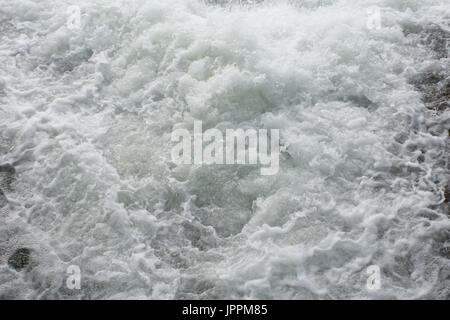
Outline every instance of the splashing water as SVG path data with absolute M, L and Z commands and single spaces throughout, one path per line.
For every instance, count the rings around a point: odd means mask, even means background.
M 0 164 L 8 163 L 15 167 L 14 179 L 3 175 L 0 199 L 0 298 L 65 298 L 102 299 L 131 298 L 168 299 L 244 298 L 253 299 L 418 298 L 447 298 L 449 294 L 449 219 L 445 210 L 446 158 L 448 110 L 437 115 L 427 108 L 411 79 L 426 73 L 438 74 L 450 70 L 448 56 L 433 56 L 433 47 L 420 42 L 425 26 L 434 23 L 444 32 L 450 30 L 450 6 L 447 0 L 336 0 L 219 2 L 178 0 L 164 1 L 60 1 L 0 0 Z M 171 133 L 175 125 L 191 126 L 196 119 L 207 128 L 279 128 L 282 150 L 278 175 L 261 176 L 256 166 L 176 166 L 170 161 Z M 18 271 L 8 267 L 8 257 L 20 247 L 31 248 L 27 270 Z M 72 264 L 81 267 L 81 290 L 66 288 L 67 268 Z M 381 286 L 378 290 L 368 290 L 368 266 L 380 266 Z M 380 9 L 380 28 L 367 28 L 367 10 L 376 4 Z M 69 27 L 67 10 L 72 4 L 80 7 L 80 29 Z M 432 123 L 438 132 L 428 131 Z

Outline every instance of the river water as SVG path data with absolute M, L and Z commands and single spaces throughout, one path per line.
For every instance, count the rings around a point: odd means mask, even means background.
M 441 85 L 449 75 L 448 47 L 444 40 L 450 29 L 450 3 L 446 0 L 332 0 L 264 1 L 226 4 L 189 0 L 65 1 L 0 0 L 0 164 L 15 170 L 0 172 L 0 297 L 35 299 L 210 299 L 233 298 L 256 299 L 390 299 L 447 298 L 449 294 L 449 224 L 445 195 L 448 179 L 446 146 L 449 126 L 448 108 L 438 111 L 427 106 L 423 90 L 435 90 L 426 75 L 438 77 Z M 202 121 L 204 128 L 271 128 L 280 130 L 281 155 L 278 174 L 263 177 L 256 165 L 175 165 L 170 158 L 172 129 L 181 125 L 191 129 L 194 121 Z M 81 290 L 70 290 L 66 284 L 68 266 L 76 265 L 81 269 Z M 19 271 L 7 263 L 18 248 L 29 248 L 29 260 Z M 380 289 L 372 290 L 367 284 L 370 265 L 380 269 Z M 81 12 L 79 29 L 69 23 L 68 6 L 77 5 Z

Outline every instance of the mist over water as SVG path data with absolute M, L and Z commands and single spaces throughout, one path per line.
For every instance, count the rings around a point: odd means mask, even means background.
M 15 172 L 0 169 L 0 298 L 29 299 L 236 299 L 390 299 L 449 298 L 449 223 L 447 206 L 449 109 L 428 109 L 418 85 L 429 73 L 444 81 L 449 77 L 448 47 L 442 41 L 450 30 L 450 3 L 446 0 L 319 0 L 234 2 L 173 0 L 60 1 L 0 0 L 0 165 L 10 164 Z M 262 176 L 258 165 L 175 165 L 170 158 L 172 129 L 181 127 L 192 130 L 194 121 L 202 121 L 204 129 L 253 128 L 279 129 L 281 150 L 278 174 Z M 66 285 L 67 267 L 74 264 L 81 268 L 81 290 L 69 290 Z M 381 269 L 381 289 L 367 289 L 367 267 L 375 265 Z M 71 4 L 81 7 L 81 30 L 69 29 L 67 9 Z M 10 258 L 19 248 L 29 248 L 29 259 L 21 270 L 11 267 Z M 367 9 L 374 5 L 381 9 L 381 27 L 373 29 L 367 27 Z M 431 24 L 438 27 L 442 35 L 428 29 Z

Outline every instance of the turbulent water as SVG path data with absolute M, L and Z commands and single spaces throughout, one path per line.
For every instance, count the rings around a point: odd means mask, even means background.
M 436 87 L 448 85 L 450 69 L 446 39 L 450 30 L 450 4 L 448 0 L 306 0 L 217 3 L 192 0 L 60 1 L 0 0 L 0 166 L 0 298 L 31 299 L 210 299 L 233 298 L 256 299 L 392 299 L 449 298 L 450 286 L 450 224 L 447 209 L 448 175 L 446 146 L 449 126 L 448 98 Z M 204 128 L 280 128 L 281 149 L 279 173 L 271 176 L 261 176 L 258 165 L 176 165 L 170 160 L 172 130 L 179 125 L 191 128 L 195 120 L 202 120 Z M 68 266 L 77 265 L 81 271 L 81 290 L 71 290 L 66 284 Z M 81 10 L 81 29 L 69 28 L 67 8 L 76 4 Z M 371 291 L 368 285 L 368 266 L 380 267 L 381 289 Z M 375 4 L 380 8 L 381 28 L 368 28 L 368 9 Z M 445 107 L 430 107 L 430 102 L 439 100 Z

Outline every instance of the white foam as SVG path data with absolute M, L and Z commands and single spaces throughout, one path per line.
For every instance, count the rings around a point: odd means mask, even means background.
M 406 80 L 421 69 L 427 49 L 415 45 L 402 33 L 402 23 L 441 22 L 450 9 L 446 0 L 318 1 L 271 1 L 253 6 L 206 6 L 200 1 L 54 1 L 0 0 L 1 132 L 13 149 L 1 153 L 0 160 L 16 163 L 17 179 L 8 197 L 15 201 L 0 227 L 14 238 L 17 246 L 31 246 L 37 265 L 28 277 L 11 270 L 5 263 L 11 244 L 2 240 L 0 266 L 0 297 L 31 298 L 79 297 L 88 298 L 393 298 L 446 297 L 439 284 L 439 273 L 449 262 L 437 254 L 434 245 L 448 233 L 449 219 L 435 208 L 441 196 L 428 175 L 434 164 L 431 159 L 419 164 L 416 153 L 405 146 L 420 141 L 438 153 L 445 144 L 445 137 L 433 137 L 419 128 L 426 111 L 419 95 Z M 280 170 L 276 176 L 260 176 L 257 166 L 175 166 L 170 163 L 170 136 L 174 126 L 192 127 L 194 120 L 202 120 L 207 128 L 279 128 L 284 152 L 280 159 Z M 64 287 L 65 268 L 72 263 L 80 266 L 83 276 L 81 292 L 72 292 Z M 367 266 L 378 265 L 382 271 L 382 288 L 376 294 L 366 289 Z M 368 30 L 366 24 L 366 8 L 375 4 L 382 8 L 382 29 Z M 82 11 L 82 30 L 69 30 L 66 25 L 66 9 L 75 3 Z M 427 221 L 420 213 L 429 207 L 435 218 Z M 403 144 L 396 141 L 399 136 L 405 136 Z

